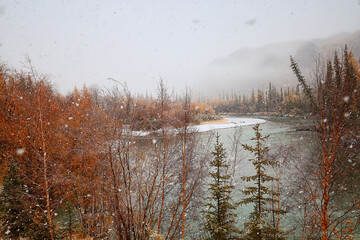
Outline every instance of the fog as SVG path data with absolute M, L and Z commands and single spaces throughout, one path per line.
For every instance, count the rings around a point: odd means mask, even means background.
M 348 33 L 355 33 L 360 27 L 360 1 L 273 1 L 269 2 L 259 1 L 125 1 L 24 1 L 4 0 L 0 4 L 0 60 L 18 69 L 25 67 L 24 56 L 28 54 L 38 71 L 48 75 L 50 79 L 61 92 L 65 93 L 77 86 L 81 88 L 83 84 L 109 88 L 114 82 L 106 79 L 112 78 L 126 83 L 133 92 L 142 93 L 155 91 L 157 82 L 160 77 L 165 79 L 169 88 L 181 92 L 186 86 L 205 95 L 215 95 L 219 92 L 232 90 L 247 93 L 253 88 L 265 87 L 270 80 L 280 86 L 287 86 L 295 81 L 289 69 L 289 54 L 296 56 L 308 67 L 309 61 L 318 50 L 334 45 L 333 36 L 340 33 L 342 38 L 347 37 L 353 40 Z M 336 46 L 343 44 L 341 39 Z
M 270 82 L 278 88 L 284 88 L 293 87 L 297 84 L 297 80 L 290 67 L 289 55 L 292 55 L 301 68 L 303 73 L 307 78 L 311 78 L 311 74 L 314 70 L 315 61 L 324 59 L 333 56 L 334 51 L 342 52 L 346 44 L 358 59 L 360 55 L 360 31 L 352 33 L 344 33 L 320 39 L 314 39 L 306 41 L 296 41 L 265 45 L 266 46 L 255 48 L 243 48 L 236 51 L 225 57 L 217 59 L 210 63 L 199 72 L 198 79 L 200 79 L 200 85 L 205 86 L 202 90 L 203 95 L 208 95 L 215 96 L 224 92 L 229 93 L 250 94 L 252 90 L 262 89 L 266 89 Z

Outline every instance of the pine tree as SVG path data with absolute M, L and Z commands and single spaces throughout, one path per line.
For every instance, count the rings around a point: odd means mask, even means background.
M 259 88 L 257 95 L 257 99 L 255 111 L 257 112 L 261 112 L 264 111 L 265 107 L 265 101 L 264 92 L 260 89 Z
M 8 169 L 7 173 L 4 178 L 2 191 L 0 195 L 0 215 L 1 223 L 0 234 L 6 239 L 18 239 L 27 235 L 27 233 L 30 229 L 31 223 L 32 223 L 29 210 L 24 202 L 25 187 L 18 174 L 16 168 L 15 164 L 11 163 Z
M 269 136 L 262 136 L 258 123 L 253 128 L 255 132 L 255 136 L 251 140 L 257 141 L 256 142 L 255 146 L 243 145 L 244 148 L 254 154 L 256 158 L 248 160 L 254 165 L 256 172 L 254 175 L 241 177 L 247 182 L 254 182 L 255 186 L 248 186 L 242 191 L 246 197 L 239 203 L 244 204 L 254 204 L 254 210 L 250 215 L 250 221 L 245 223 L 245 239 L 254 239 L 258 240 L 273 239 L 284 239 L 279 236 L 280 230 L 275 228 L 270 224 L 269 213 L 284 213 L 284 211 L 280 209 L 274 209 L 271 207 L 277 200 L 278 193 L 270 189 L 266 183 L 276 180 L 277 179 L 267 174 L 266 173 L 266 167 L 276 166 L 277 162 L 275 161 L 271 161 L 265 157 L 270 148 L 263 145 Z
M 236 214 L 232 213 L 235 208 L 236 210 L 236 205 L 232 203 L 231 193 L 234 188 L 234 186 L 230 184 L 230 179 L 231 175 L 226 173 L 229 166 L 226 161 L 226 153 L 222 143 L 219 142 L 219 134 L 216 137 L 216 143 L 212 154 L 214 158 L 210 163 L 210 166 L 214 169 L 210 173 L 213 182 L 209 184 L 209 188 L 211 196 L 206 199 L 210 202 L 206 203 L 207 210 L 205 210 L 205 219 L 206 223 L 205 228 L 210 233 L 211 237 L 207 239 L 216 240 L 235 239 L 239 239 L 238 235 L 240 232 L 235 225 L 235 220 Z
M 255 112 L 256 102 L 257 104 L 255 94 L 255 92 L 253 88 L 249 102 L 249 110 L 251 113 Z

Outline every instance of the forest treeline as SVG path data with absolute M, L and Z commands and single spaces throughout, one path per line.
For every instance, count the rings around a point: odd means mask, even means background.
M 311 82 L 304 78 L 295 60 L 291 58 L 291 65 L 300 85 L 294 90 L 278 91 L 270 83 L 268 92 L 259 91 L 248 99 L 236 97 L 214 103 L 215 110 L 222 112 L 241 112 L 246 103 L 249 112 L 279 112 L 293 114 L 310 113 L 316 126 L 311 138 L 311 154 L 306 158 L 293 155 L 295 146 L 282 146 L 272 149 L 267 145 L 267 136 L 263 136 L 258 125 L 254 127 L 253 144 L 240 144 L 239 131 L 234 131 L 231 149 L 225 149 L 216 136 L 216 144 L 212 147 L 212 137 L 208 138 L 194 132 L 190 126 L 201 121 L 217 118 L 211 104 L 193 102 L 189 90 L 181 97 L 174 99 L 169 95 L 163 81 L 159 82 L 156 99 L 149 99 L 135 96 L 123 85 L 104 90 L 82 88 L 64 96 L 55 90 L 47 79 L 30 66 L 28 73 L 11 69 L 3 63 L 0 67 L 0 143 L 2 188 L 0 195 L 0 232 L 3 239 L 120 239 L 250 239 L 356 239 L 359 233 L 360 193 L 360 138 L 360 73 L 359 62 L 345 49 L 342 57 L 337 55 L 318 66 Z M 241 177 L 246 187 L 238 190 L 233 183 L 240 147 L 251 153 L 255 174 Z M 253 209 L 242 226 L 238 223 L 239 206 L 248 205 Z M 138 130 L 151 131 L 150 135 L 142 136 Z M 233 199 L 236 192 L 241 193 L 242 199 Z
M 225 113 L 223 114 L 233 113 L 243 115 L 259 114 L 262 115 L 283 115 L 300 116 L 309 115 L 311 112 L 309 101 L 298 84 L 296 87 L 289 87 L 277 89 L 275 85 L 270 82 L 266 90 L 258 89 L 257 91 L 253 90 L 250 96 L 243 94 L 244 95 L 233 93 L 229 94 L 225 93 L 214 99 L 207 101 L 214 109 L 217 113 Z

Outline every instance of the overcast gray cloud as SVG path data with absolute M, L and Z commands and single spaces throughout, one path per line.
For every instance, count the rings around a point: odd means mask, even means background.
M 310 1 L 284 1 L 280 0 L 268 1 L 224 1 L 220 0 L 204 1 L 145 1 L 100 1 L 90 0 L 68 1 L 23 1 L 3 0 L 0 12 L 0 43 L 0 59 L 15 67 L 20 67 L 24 56 L 27 52 L 38 70 L 51 76 L 51 79 L 62 92 L 70 91 L 76 84 L 79 88 L 84 84 L 90 85 L 109 86 L 108 77 L 127 82 L 131 90 L 138 92 L 153 91 L 156 87 L 156 80 L 160 75 L 166 79 L 170 87 L 183 89 L 186 83 L 189 87 L 202 88 L 202 79 L 206 74 L 208 64 L 217 59 L 225 57 L 238 49 L 259 47 L 270 43 L 319 38 L 342 32 L 354 32 L 360 27 L 360 7 L 357 0 L 351 1 L 324 0 Z

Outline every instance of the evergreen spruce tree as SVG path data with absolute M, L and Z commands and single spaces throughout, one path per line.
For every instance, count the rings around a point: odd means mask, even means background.
M 262 136 L 260 131 L 259 124 L 256 124 L 253 128 L 256 136 L 251 139 L 256 141 L 255 146 L 243 145 L 244 148 L 254 154 L 255 158 L 250 160 L 254 166 L 256 171 L 255 175 L 241 177 L 247 182 L 253 182 L 255 186 L 249 186 L 242 190 L 243 193 L 246 197 L 239 203 L 244 204 L 254 204 L 254 210 L 250 215 L 250 221 L 245 223 L 245 234 L 244 239 L 258 240 L 279 239 L 285 239 L 280 236 L 280 230 L 270 224 L 269 213 L 278 214 L 282 214 L 286 212 L 280 209 L 275 209 L 272 207 L 277 200 L 278 193 L 270 189 L 268 183 L 275 180 L 275 178 L 266 174 L 266 167 L 276 166 L 277 162 L 275 161 L 271 161 L 265 157 L 270 148 L 263 145 L 264 143 L 269 136 Z
M 31 228 L 31 219 L 29 210 L 24 202 L 25 187 L 20 178 L 17 172 L 15 164 L 11 163 L 5 176 L 3 182 L 3 187 L 2 191 L 0 195 L 0 218 L 1 224 L 0 233 L 4 239 L 18 239 L 27 235 L 27 233 Z
M 255 112 L 255 108 L 257 103 L 256 101 L 255 92 L 253 88 L 249 102 L 249 112 L 251 113 Z
M 219 134 L 216 137 L 216 143 L 212 154 L 214 158 L 210 163 L 210 167 L 214 170 L 209 173 L 213 181 L 209 184 L 209 188 L 211 196 L 206 199 L 209 201 L 206 205 L 205 216 L 206 225 L 205 226 L 206 230 L 210 233 L 211 237 L 207 239 L 216 240 L 239 239 L 238 235 L 240 232 L 235 225 L 235 220 L 236 214 L 232 213 L 236 209 L 236 205 L 232 203 L 231 193 L 234 188 L 234 186 L 230 184 L 230 179 L 231 175 L 226 173 L 229 166 L 226 161 L 226 154 L 222 143 L 219 142 Z
M 264 92 L 260 89 L 259 89 L 257 94 L 257 98 L 255 111 L 257 112 L 261 112 L 265 110 L 265 99 Z

